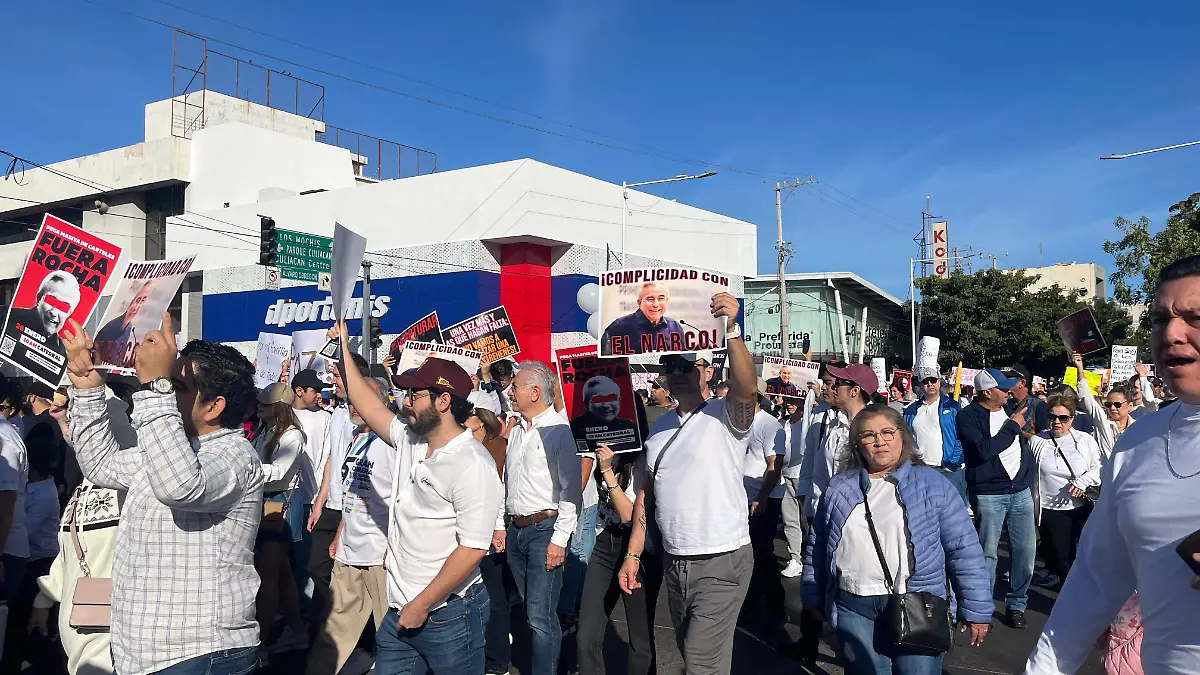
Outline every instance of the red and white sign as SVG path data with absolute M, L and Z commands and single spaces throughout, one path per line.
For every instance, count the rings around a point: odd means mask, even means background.
M 949 276 L 949 253 L 947 235 L 947 223 L 942 221 L 932 223 L 934 274 L 940 277 L 945 278 Z

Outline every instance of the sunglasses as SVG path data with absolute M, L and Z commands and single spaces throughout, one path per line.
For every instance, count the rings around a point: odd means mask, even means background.
M 858 387 L 859 385 L 854 381 L 837 378 L 835 381 L 834 386 L 835 388 L 844 387 Z
M 697 367 L 705 367 L 701 362 L 691 362 L 680 359 L 672 359 L 662 364 L 665 374 L 687 374 Z
M 1107 401 L 1103 403 L 1105 408 L 1114 408 L 1119 409 L 1126 405 L 1126 402 L 1120 401 Z
M 1048 418 L 1051 423 L 1059 422 L 1057 423 L 1069 423 L 1073 421 L 1073 416 L 1067 415 L 1048 415 Z

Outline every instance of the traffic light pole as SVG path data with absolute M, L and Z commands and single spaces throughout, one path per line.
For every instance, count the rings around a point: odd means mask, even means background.
M 370 287 L 371 277 L 371 262 L 363 259 L 362 266 L 362 338 L 361 353 L 370 365 L 374 363 L 373 337 L 371 331 L 372 304 Z

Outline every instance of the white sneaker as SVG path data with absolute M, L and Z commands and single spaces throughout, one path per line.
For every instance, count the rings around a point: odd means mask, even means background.
M 802 572 L 803 567 L 801 563 L 795 559 L 791 559 L 781 573 L 782 577 L 793 578 L 799 576 Z
M 286 627 L 276 641 L 268 647 L 268 653 L 275 654 L 306 649 L 309 647 L 309 639 L 306 631 L 295 631 L 290 627 Z
M 375 660 L 371 653 L 364 649 L 355 647 L 345 664 L 339 672 L 339 675 L 365 675 L 371 671 L 374 666 Z

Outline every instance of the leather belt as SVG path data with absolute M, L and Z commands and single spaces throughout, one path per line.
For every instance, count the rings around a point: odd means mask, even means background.
M 515 516 L 511 517 L 511 523 L 519 528 L 524 528 L 543 521 L 549 518 L 554 517 L 558 514 L 558 510 L 548 509 L 530 515 L 522 516 Z

